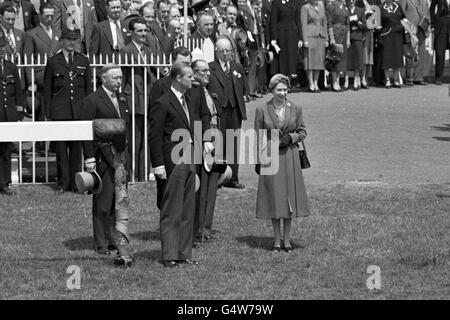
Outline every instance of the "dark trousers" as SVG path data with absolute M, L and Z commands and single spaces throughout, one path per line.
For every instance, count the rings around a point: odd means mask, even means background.
M 217 185 L 220 174 L 216 172 L 207 173 L 202 165 L 197 165 L 197 173 L 200 178 L 200 187 L 196 194 L 196 205 L 194 225 L 194 236 L 199 237 L 204 233 L 207 234 L 212 234 L 212 227 L 214 212 L 216 198 L 218 186 Z
M 175 166 L 173 170 L 170 174 L 165 184 L 161 202 L 160 223 L 160 228 L 162 255 L 162 260 L 181 260 L 190 259 L 192 255 L 193 227 L 195 212 L 195 165 L 191 164 L 181 164 Z
M 145 181 L 145 139 L 144 135 L 145 123 L 144 119 L 145 119 L 144 115 L 135 115 L 135 151 L 134 155 L 135 163 L 135 170 L 134 174 L 136 178 L 140 181 Z M 129 149 L 130 161 L 127 163 L 130 163 L 130 170 L 132 167 L 132 161 L 131 157 L 132 153 L 132 144 L 130 141 L 129 145 Z M 132 126 L 129 127 L 130 133 L 130 139 L 132 136 Z M 146 149 L 149 155 L 149 148 Z M 148 155 L 148 162 L 150 158 Z
M 239 168 L 238 161 L 239 160 L 238 153 L 240 140 L 234 137 L 234 141 L 228 141 L 226 129 L 232 129 L 236 130 L 241 128 L 242 122 L 242 117 L 238 106 L 232 107 L 229 103 L 226 108 L 222 108 L 220 119 L 221 123 L 221 128 L 224 139 L 223 138 L 224 146 L 224 155 L 227 162 L 232 170 L 232 177 L 230 182 L 239 182 L 238 175 Z M 235 155 L 231 159 L 231 151 L 227 151 L 227 145 L 230 145 L 233 144 L 233 154 Z
M 82 154 L 81 142 L 77 141 L 55 141 L 55 147 L 57 162 L 58 185 L 66 190 L 71 190 L 75 188 L 75 174 L 81 171 L 81 152 Z
M 257 50 L 255 49 L 249 49 L 249 63 L 247 79 L 248 85 L 248 90 L 249 88 L 248 94 L 252 95 L 257 93 L 259 88 L 258 87 L 257 70 L 258 72 L 257 59 Z
M 115 245 L 112 237 L 115 226 L 115 208 L 114 203 L 115 199 L 114 186 L 114 169 L 104 164 L 99 165 L 98 171 L 102 179 L 103 186 L 102 191 L 98 194 L 94 194 L 93 199 L 92 213 L 94 244 L 94 249 L 107 248 L 108 245 Z M 107 166 L 102 171 L 101 166 Z
M 4 187 L 8 186 L 11 182 L 11 147 L 12 147 L 10 142 L 0 142 L 0 187 Z
M 443 75 L 444 71 L 445 59 L 445 52 L 449 47 L 450 25 L 450 17 L 440 17 L 439 20 L 442 25 L 440 29 L 435 34 L 434 47 L 436 55 L 436 62 L 435 75 L 436 79 L 441 79 Z

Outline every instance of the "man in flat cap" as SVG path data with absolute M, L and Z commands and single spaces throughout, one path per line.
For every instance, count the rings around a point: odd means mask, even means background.
M 21 84 L 17 68 L 15 64 L 4 59 L 6 53 L 8 42 L 2 32 L 0 32 L 0 117 L 0 122 L 15 122 L 23 119 L 24 104 Z M 0 142 L 0 194 L 13 195 L 16 193 L 10 188 L 11 180 L 11 150 L 12 144 L 9 142 Z
M 85 56 L 75 51 L 75 44 L 80 36 L 79 30 L 64 30 L 61 37 L 62 45 L 62 49 L 59 53 L 48 59 L 44 74 L 44 106 L 47 119 L 57 121 L 64 121 L 79 120 L 81 115 L 81 106 L 83 98 L 92 92 L 91 73 L 89 61 Z M 81 145 L 79 141 L 56 141 L 55 145 L 57 161 L 57 172 L 58 178 L 56 190 L 58 194 L 75 189 L 75 173 L 81 171 Z
M 126 189 L 126 176 L 125 172 L 126 162 L 126 143 L 122 145 L 114 142 L 100 142 L 95 136 L 93 141 L 83 141 L 83 150 L 85 158 L 85 166 L 88 173 L 96 170 L 103 182 L 103 188 L 99 194 L 94 194 L 92 207 L 94 242 L 94 250 L 99 254 L 108 254 L 113 250 L 117 249 L 118 253 L 115 260 L 116 264 L 123 266 L 131 266 L 133 260 L 129 251 L 128 220 L 128 199 Z M 123 75 L 120 66 L 113 64 L 106 64 L 101 71 L 102 84 L 97 90 L 86 97 L 83 102 L 81 119 L 85 120 L 106 119 L 123 119 L 127 128 L 129 128 L 131 119 L 126 97 L 123 93 L 118 92 L 122 84 Z M 129 141 L 129 131 L 124 129 L 125 141 Z

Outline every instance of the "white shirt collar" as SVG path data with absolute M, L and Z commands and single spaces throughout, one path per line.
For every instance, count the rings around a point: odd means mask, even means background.
M 111 98 L 114 93 L 115 92 L 113 92 L 105 87 L 103 84 L 102 87 L 104 89 L 108 96 L 109 97 Z
M 184 93 L 181 92 L 176 89 L 172 86 L 171 87 L 171 88 L 172 91 L 181 103 L 183 96 Z

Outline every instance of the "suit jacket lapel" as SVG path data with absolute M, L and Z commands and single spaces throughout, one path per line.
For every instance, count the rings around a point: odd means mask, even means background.
M 103 30 L 103 32 L 106 36 L 106 37 L 110 44 L 113 49 L 114 47 L 114 45 L 112 37 L 112 33 L 110 25 L 109 20 L 104 20 L 107 22 L 99 25 Z
M 170 88 L 170 94 L 171 92 L 170 98 L 170 102 L 174 108 L 176 110 L 188 129 L 190 130 L 190 126 L 187 118 L 182 106 L 181 105 L 178 99 L 172 91 Z M 191 115 L 190 113 L 190 116 L 192 119 Z M 188 110 L 189 112 L 189 107 Z
M 45 30 L 39 25 L 37 29 L 36 30 L 36 36 L 40 38 L 46 45 L 46 47 L 51 47 L 52 43 L 52 39 L 50 39 L 50 38 Z
M 224 78 L 225 74 L 219 61 L 217 60 L 213 62 L 215 63 L 213 64 L 212 65 L 212 69 L 216 70 L 218 71 L 213 73 L 216 75 L 216 76 L 221 85 L 224 86 Z
M 119 118 L 121 118 L 121 115 L 119 115 L 114 105 L 103 88 L 104 87 L 100 87 L 99 90 L 99 96 L 100 98 L 103 102 L 110 110 L 112 112 Z M 119 103 L 119 110 L 120 108 L 120 101 Z M 119 96 L 118 99 L 119 101 Z M 122 110 L 121 111 L 122 113 Z
M 287 101 L 286 103 L 285 110 L 285 118 L 282 126 L 281 127 L 283 135 L 288 131 L 292 115 L 292 108 L 290 102 Z

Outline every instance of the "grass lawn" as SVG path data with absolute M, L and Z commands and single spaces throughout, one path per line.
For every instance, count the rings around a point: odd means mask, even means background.
M 159 215 L 155 206 L 155 184 L 134 184 L 129 189 L 132 202 L 131 235 L 137 263 L 129 270 L 115 268 L 111 257 L 100 257 L 92 251 L 91 200 L 89 196 L 66 193 L 56 197 L 48 186 L 18 186 L 19 195 L 12 197 L 0 196 L 1 205 L 0 224 L 0 299 L 269 299 L 447 299 L 450 295 L 450 217 L 448 213 L 450 202 L 450 185 L 427 185 L 416 187 L 371 186 L 362 184 L 307 185 L 313 214 L 307 218 L 295 220 L 292 231 L 295 250 L 291 253 L 274 253 L 269 250 L 272 245 L 271 223 L 254 218 L 256 188 L 251 186 L 241 191 L 221 189 L 217 204 L 215 226 L 219 232 L 217 241 L 205 243 L 201 248 L 194 250 L 194 257 L 202 263 L 197 267 L 183 267 L 178 270 L 168 270 L 160 264 Z M 81 267 L 81 289 L 71 291 L 66 288 L 66 270 L 71 264 Z M 368 290 L 366 285 L 368 265 L 378 265 L 381 270 L 381 290 Z

